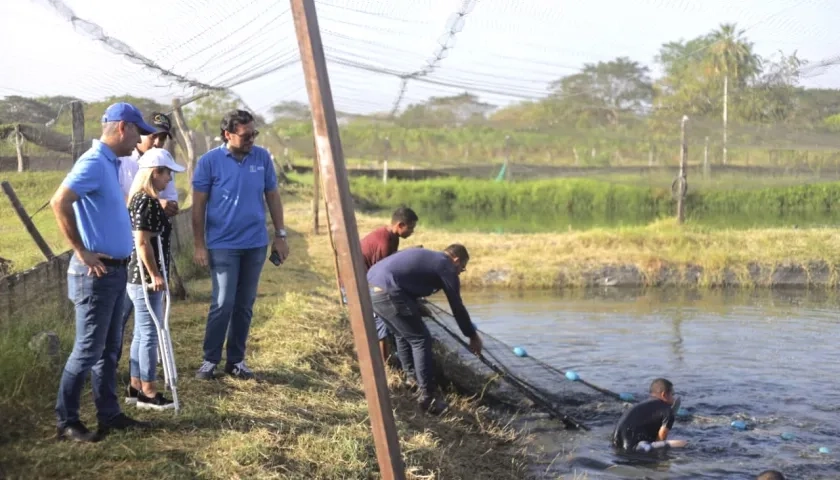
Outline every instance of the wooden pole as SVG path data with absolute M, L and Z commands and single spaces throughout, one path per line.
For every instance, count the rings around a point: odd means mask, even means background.
M 204 135 L 204 140 L 206 149 L 205 153 L 210 150 L 214 148 L 214 143 L 213 138 L 215 138 L 211 135 L 207 121 L 206 120 L 202 122 L 202 128 Z
M 687 116 L 683 116 L 681 123 L 681 145 L 680 164 L 679 175 L 677 180 L 678 184 L 678 194 L 677 219 L 679 224 L 684 223 L 684 217 L 685 199 L 687 188 L 686 170 L 687 154 L 686 125 L 688 118 Z
M 381 477 L 385 480 L 405 480 L 405 472 L 384 369 L 373 320 L 373 310 L 361 251 L 358 231 L 330 85 L 314 0 L 290 0 L 310 102 L 317 153 L 330 220 L 330 229 L 335 235 L 342 281 L 347 293 L 349 313 L 366 398 Z
M 191 180 L 195 165 L 196 161 L 196 155 L 194 137 L 191 133 L 185 121 L 181 104 L 180 99 L 176 98 L 172 100 L 173 110 L 173 114 L 177 127 L 183 138 L 187 155 L 186 162 L 186 177 Z M 187 192 L 191 191 L 191 181 L 188 184 Z
M 48 244 L 45 241 L 20 202 L 14 190 L 8 181 L 3 181 L 1 185 L 3 191 L 9 199 L 15 211 L 28 232 L 47 260 L 51 260 L 55 256 Z
M 18 165 L 17 170 L 19 172 L 23 172 L 25 169 L 24 159 L 22 145 L 22 136 L 20 130 L 20 124 L 15 125 L 14 133 L 16 152 Z
M 704 146 L 704 154 L 703 169 L 704 177 L 708 177 L 709 173 L 708 153 L 709 145 L 709 137 L 707 136 L 705 137 Z
M 312 203 L 313 225 L 313 233 L 317 236 L 319 233 L 319 206 L 321 201 L 320 186 L 321 181 L 320 176 L 317 148 L 315 149 L 313 159 L 313 192 Z
M 71 111 L 72 128 L 71 133 L 71 154 L 74 164 L 85 151 L 84 124 L 84 119 L 83 104 L 79 101 L 74 101 L 70 103 Z

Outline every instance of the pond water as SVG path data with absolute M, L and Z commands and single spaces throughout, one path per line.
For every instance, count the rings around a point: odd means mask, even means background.
M 749 479 L 766 468 L 777 468 L 792 478 L 838 478 L 840 447 L 839 397 L 840 351 L 837 347 L 840 296 L 831 292 L 642 291 L 606 289 L 555 293 L 465 293 L 465 301 L 479 329 L 511 346 L 524 347 L 531 356 L 559 369 L 576 371 L 584 380 L 616 392 L 632 392 L 637 399 L 645 399 L 650 381 L 660 375 L 671 380 L 689 416 L 677 419 L 670 437 L 689 440 L 688 448 L 670 451 L 656 461 L 641 463 L 618 457 L 609 446 L 609 437 L 624 405 L 603 395 L 599 401 L 608 406 L 585 418 L 591 431 L 562 431 L 553 421 L 521 420 L 535 431 L 534 446 L 544 451 L 545 464 L 534 467 L 549 477 L 587 472 L 588 478 Z M 591 470 L 578 456 L 607 463 L 634 463 L 638 476 Z M 501 362 L 517 363 L 517 375 L 529 379 L 528 363 L 507 351 Z M 749 427 L 743 431 L 731 427 L 732 420 L 744 420 Z M 574 383 L 557 375 L 554 384 Z M 445 298 L 436 298 L 436 304 L 446 306 Z M 792 439 L 782 439 L 782 433 L 794 435 Z

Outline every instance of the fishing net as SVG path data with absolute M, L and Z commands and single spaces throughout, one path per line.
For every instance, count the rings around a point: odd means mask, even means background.
M 428 306 L 433 317 L 427 317 L 427 325 L 435 340 L 436 357 L 445 377 L 457 387 L 476 394 L 492 402 L 518 409 L 534 409 L 545 413 L 561 422 L 568 428 L 580 428 L 587 429 L 593 426 L 614 423 L 629 402 L 636 401 L 630 394 L 614 392 L 580 378 L 575 372 L 563 370 L 529 355 L 518 356 L 513 347 L 478 328 L 483 342 L 482 359 L 468 351 L 465 341 L 452 314 L 439 306 L 429 302 Z

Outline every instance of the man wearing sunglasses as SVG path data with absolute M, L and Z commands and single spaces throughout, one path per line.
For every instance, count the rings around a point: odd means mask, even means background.
M 154 127 L 158 130 L 149 135 L 143 135 L 130 156 L 120 157 L 119 181 L 124 195 L 127 196 L 134 178 L 139 169 L 138 160 L 145 152 L 152 148 L 165 148 L 166 141 L 172 138 L 171 127 L 171 119 L 165 114 L 158 112 L 153 112 L 147 120 L 148 124 Z M 172 179 L 160 194 L 160 202 L 167 216 L 172 217 L 178 213 L 178 197 L 173 173 Z
M 204 360 L 196 375 L 200 379 L 209 380 L 215 378 L 215 369 L 221 360 L 223 347 L 227 336 L 225 373 L 241 379 L 254 379 L 254 374 L 245 364 L 245 351 L 259 279 L 267 254 L 267 246 L 271 242 L 272 260 L 279 266 L 289 254 L 276 172 L 268 151 L 254 144 L 258 134 L 253 116 L 245 110 L 235 110 L 225 115 L 221 122 L 222 145 L 209 151 L 199 159 L 192 182 L 193 186 L 192 219 L 195 246 L 194 259 L 198 265 L 209 266 L 212 280 L 212 294 L 204 340 Z M 266 229 L 264 201 L 272 218 L 274 233 L 270 242 Z

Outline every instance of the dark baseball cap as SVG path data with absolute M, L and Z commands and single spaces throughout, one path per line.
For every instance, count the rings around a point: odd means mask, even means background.
M 137 124 L 139 130 L 142 135 L 149 135 L 157 132 L 157 129 L 149 125 L 145 122 L 139 109 L 130 103 L 120 102 L 111 105 L 107 108 L 102 117 L 102 123 L 121 121 Z
M 171 130 L 172 124 L 171 120 L 169 116 L 163 113 L 159 112 L 152 112 L 149 118 L 149 124 L 150 124 L 158 129 L 157 133 L 166 133 L 171 139 L 173 136 Z

